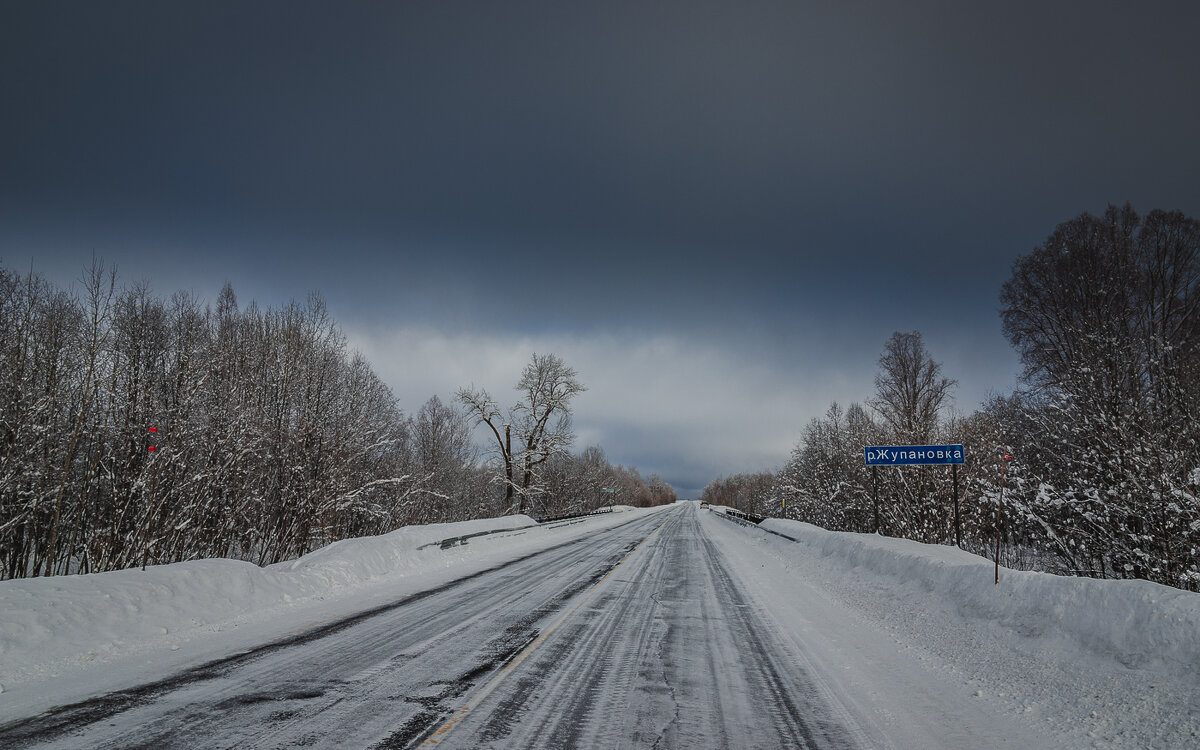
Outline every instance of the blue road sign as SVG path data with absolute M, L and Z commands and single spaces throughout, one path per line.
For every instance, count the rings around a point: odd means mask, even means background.
M 864 447 L 865 464 L 869 466 L 894 465 L 965 464 L 965 452 L 962 444 L 952 444 L 950 445 L 898 446 L 870 446 Z

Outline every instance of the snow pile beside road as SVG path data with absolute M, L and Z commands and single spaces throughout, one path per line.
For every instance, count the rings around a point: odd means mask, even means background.
M 336 542 L 300 558 L 261 568 L 246 561 L 211 559 L 94 574 L 0 581 L 0 688 L 43 672 L 59 672 L 64 662 L 85 663 L 140 649 L 163 637 L 201 628 L 213 631 L 265 610 L 332 596 L 339 590 L 362 586 L 371 582 L 452 566 L 479 549 L 478 545 L 444 550 L 423 547 L 451 537 L 536 526 L 530 517 L 522 515 L 455 523 L 405 527 L 391 533 Z
M 1099 657 L 1111 658 L 1127 668 L 1151 668 L 1183 675 L 1200 673 L 1200 595 L 1141 580 L 1101 580 L 1055 576 L 1042 573 L 1001 569 L 1000 584 L 995 584 L 993 562 L 956 548 L 865 534 L 828 531 L 806 523 L 768 518 L 761 527 L 787 536 L 845 569 L 857 569 L 893 579 L 903 587 L 922 590 L 939 598 L 964 618 L 989 621 L 1025 638 L 1066 638 Z

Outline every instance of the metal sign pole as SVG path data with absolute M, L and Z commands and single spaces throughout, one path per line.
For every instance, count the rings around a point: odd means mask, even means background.
M 874 533 L 878 534 L 880 529 L 878 493 L 877 472 L 877 467 L 872 466 L 873 492 L 874 524 Z
M 961 548 L 961 532 L 959 502 L 957 464 L 952 464 L 953 482 L 953 503 L 956 547 Z

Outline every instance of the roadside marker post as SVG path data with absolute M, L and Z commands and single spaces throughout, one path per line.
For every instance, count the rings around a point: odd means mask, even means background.
M 141 569 L 145 571 L 148 563 L 151 529 L 157 507 L 157 494 L 156 490 L 158 473 L 155 469 L 156 463 L 148 464 L 147 469 L 150 475 L 149 492 L 150 503 L 142 538 L 143 554 Z M 148 426 L 148 455 L 156 454 L 157 449 L 157 427 Z
M 874 533 L 878 534 L 880 530 L 878 492 L 877 467 L 872 466 L 873 506 Z

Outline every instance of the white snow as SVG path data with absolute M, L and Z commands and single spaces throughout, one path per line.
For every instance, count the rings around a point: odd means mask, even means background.
M 1141 581 L 1101 581 L 1006 570 L 994 585 L 992 562 L 954 548 L 861 534 L 831 532 L 805 524 L 768 518 L 762 529 L 743 527 L 700 510 L 699 520 L 763 617 L 789 644 L 798 661 L 821 680 L 821 690 L 860 722 L 878 747 L 1200 748 L 1200 595 Z M 516 517 L 402 529 L 387 535 L 339 542 L 297 560 L 263 568 L 232 560 L 209 560 L 110 573 L 0 582 L 0 721 L 162 677 L 437 585 L 629 519 L 631 510 L 545 527 L 532 527 L 530 518 Z M 447 549 L 430 543 L 487 530 L 496 532 Z
M 1000 569 L 1000 584 L 994 584 L 994 563 L 958 549 L 872 535 L 832 532 L 798 522 L 768 518 L 761 527 L 795 538 L 796 542 L 710 517 L 705 527 L 720 539 L 739 534 L 749 545 L 723 545 L 763 608 L 825 674 L 834 675 L 837 694 L 896 747 L 1200 748 L 1200 595 L 1142 581 L 1104 581 Z
M 986 622 L 1030 639 L 1049 638 L 1065 641 L 1068 646 L 1131 668 L 1194 676 L 1200 675 L 1200 595 L 1142 580 L 1103 580 L 1067 577 L 1001 568 L 1000 582 L 996 584 L 994 563 L 954 547 L 924 544 L 874 535 L 830 532 L 805 523 L 768 518 L 761 526 L 797 539 L 812 553 L 830 559 L 835 567 L 897 582 L 927 598 L 937 598 L 954 609 L 958 617 L 969 622 Z

